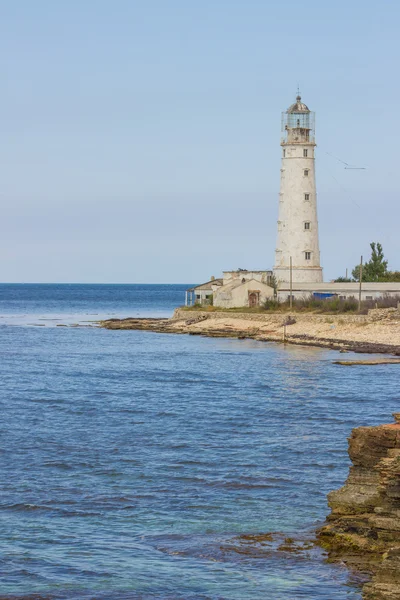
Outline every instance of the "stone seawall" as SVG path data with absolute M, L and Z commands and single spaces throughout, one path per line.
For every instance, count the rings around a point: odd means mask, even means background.
M 253 313 L 230 311 L 205 311 L 176 308 L 172 319 L 177 320 L 188 319 L 196 316 L 205 318 L 218 319 L 229 319 L 250 321 L 281 324 L 290 317 L 294 317 L 296 322 L 309 324 L 330 323 L 337 322 L 341 324 L 360 323 L 367 323 L 371 321 L 369 314 L 371 311 L 366 315 L 342 314 L 319 314 L 292 312 L 279 312 L 275 313 L 271 312 Z M 379 319 L 375 317 L 374 321 L 384 318 L 383 314 Z
M 364 600 L 391 600 L 400 599 L 400 414 L 395 412 L 396 423 L 374 427 L 362 427 L 354 429 L 349 440 L 349 455 L 352 462 L 347 480 L 343 487 L 329 494 L 328 503 L 332 511 L 326 523 L 318 532 L 319 542 L 328 552 L 331 559 L 344 561 L 349 565 L 369 571 L 372 575 L 372 580 L 363 587 L 363 596 Z

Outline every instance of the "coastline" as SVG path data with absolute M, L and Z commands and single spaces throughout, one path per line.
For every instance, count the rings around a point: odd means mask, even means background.
M 99 326 L 111 330 L 143 330 L 164 333 L 198 335 L 208 337 L 217 337 L 243 339 L 253 339 L 259 341 L 321 347 L 337 350 L 361 353 L 388 354 L 400 357 L 400 311 L 396 309 L 372 309 L 365 315 L 341 314 L 289 313 L 254 313 L 234 311 L 202 311 L 177 308 L 172 318 L 168 319 L 134 318 L 104 320 L 98 322 Z

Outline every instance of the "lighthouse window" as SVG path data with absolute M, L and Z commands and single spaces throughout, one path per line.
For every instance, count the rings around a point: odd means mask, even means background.
M 305 222 L 304 225 L 304 229 L 306 230 L 310 230 L 310 222 Z
M 309 171 L 310 170 L 306 169 L 304 171 L 304 176 L 307 177 L 308 177 L 309 173 Z
M 283 149 L 283 156 L 284 158 L 286 154 L 286 150 L 284 149 Z
M 309 201 L 310 199 L 310 195 L 309 193 L 305 193 L 304 195 L 304 199 L 305 201 Z
M 305 260 L 311 260 L 311 252 L 305 252 Z
M 308 155 L 308 151 L 307 149 L 303 149 L 303 157 L 307 157 Z

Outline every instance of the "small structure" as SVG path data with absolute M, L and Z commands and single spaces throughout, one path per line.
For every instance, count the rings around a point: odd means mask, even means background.
M 186 293 L 186 306 L 192 306 L 193 304 L 208 305 L 212 303 L 214 306 L 226 308 L 242 307 L 256 307 L 261 305 L 266 299 L 274 296 L 274 289 L 271 284 L 272 275 L 272 271 L 248 271 L 244 269 L 239 269 L 235 271 L 224 271 L 222 279 L 211 279 L 210 281 L 190 289 Z
M 188 289 L 186 291 L 185 306 L 192 306 L 196 304 L 205 305 L 209 305 L 213 303 L 213 294 L 219 287 L 223 285 L 223 279 L 221 278 L 216 279 L 212 275 L 210 281 Z
M 331 282 L 327 283 L 296 283 L 292 285 L 292 296 L 297 299 L 306 298 L 311 295 L 319 299 L 337 297 L 342 300 L 344 300 L 352 297 L 358 299 L 360 294 L 360 286 L 359 282 Z M 361 300 L 374 300 L 385 296 L 400 297 L 400 282 L 362 282 L 361 291 Z M 289 284 L 280 283 L 278 291 L 278 296 L 279 300 L 284 301 L 288 300 L 290 296 L 290 288 Z
M 269 285 L 259 280 L 253 278 L 249 279 L 233 279 L 228 283 L 219 288 L 214 295 L 214 306 L 226 308 L 245 307 L 256 307 L 260 306 L 269 298 L 274 297 L 274 289 Z

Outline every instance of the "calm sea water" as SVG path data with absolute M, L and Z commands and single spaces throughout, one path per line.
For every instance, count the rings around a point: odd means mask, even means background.
M 327 514 L 326 494 L 343 483 L 348 470 L 347 437 L 353 427 L 391 421 L 391 412 L 400 409 L 397 365 L 345 368 L 331 364 L 338 354 L 331 351 L 261 343 L 130 331 L 108 331 L 93 327 L 60 327 L 56 325 L 87 322 L 105 315 L 168 315 L 182 300 L 185 286 L 137 286 L 1 285 L 0 290 L 0 439 L 0 597 L 26 597 L 32 593 L 44 598 L 88 599 L 233 600 L 360 599 L 358 582 L 343 566 L 327 564 L 319 550 L 300 554 L 279 552 L 273 544 L 262 546 L 240 540 L 241 534 L 274 532 L 297 539 L 307 538 Z

